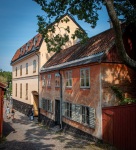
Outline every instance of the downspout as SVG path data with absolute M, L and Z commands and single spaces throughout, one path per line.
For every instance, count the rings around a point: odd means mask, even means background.
M 40 120 L 40 113 L 39 100 L 39 56 L 36 52 L 35 50 L 35 54 L 37 55 L 38 59 L 38 123 Z
M 100 135 L 101 137 L 100 138 L 102 139 L 102 75 L 101 70 L 102 72 L 101 68 L 101 64 L 100 67 L 100 74 L 99 78 L 100 84 L 100 111 L 101 117 L 100 128 L 101 126 L 100 130 L 101 134 Z
M 60 71 L 59 69 L 60 81 L 60 129 L 62 129 L 62 104 L 63 102 L 62 97 L 62 86 L 63 88 L 62 83 L 62 73 L 61 75 Z

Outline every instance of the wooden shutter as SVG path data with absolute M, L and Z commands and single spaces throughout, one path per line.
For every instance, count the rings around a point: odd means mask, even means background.
M 76 110 L 75 108 L 76 112 L 75 115 L 76 113 L 76 121 L 81 123 L 81 106 L 80 105 L 76 105 Z
M 72 120 L 76 121 L 76 105 L 74 104 L 72 104 Z
M 53 112 L 53 110 L 52 107 L 53 109 L 53 104 L 51 100 L 50 101 L 50 111 Z
M 91 128 L 95 128 L 95 109 L 91 107 L 89 107 L 89 125 Z
M 62 102 L 62 116 L 65 116 L 65 102 Z

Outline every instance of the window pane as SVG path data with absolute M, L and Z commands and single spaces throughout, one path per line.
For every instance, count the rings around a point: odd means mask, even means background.
M 84 83 L 84 79 L 81 79 L 81 86 L 85 86 Z
M 86 107 L 86 123 L 89 124 L 89 109 L 90 108 Z
M 89 78 L 87 78 L 86 81 L 86 86 L 89 86 Z
M 89 78 L 89 69 L 86 69 L 86 77 Z
M 84 78 L 85 74 L 84 76 L 84 70 L 81 70 L 81 78 Z

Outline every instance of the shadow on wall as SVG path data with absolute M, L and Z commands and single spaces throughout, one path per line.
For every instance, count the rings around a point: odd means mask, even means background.
M 125 98 L 129 98 L 136 99 L 135 84 L 136 86 L 136 78 L 135 80 L 136 73 L 135 71 L 122 64 L 105 64 L 103 65 L 102 76 L 102 80 L 103 98 L 103 106 L 114 106 L 119 104 L 119 100 L 116 96 L 112 89 L 111 90 L 111 86 L 114 86 L 121 90 L 124 94 Z

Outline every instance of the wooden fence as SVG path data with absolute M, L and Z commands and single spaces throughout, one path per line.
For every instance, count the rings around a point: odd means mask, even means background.
M 131 105 L 127 105 L 110 107 L 103 108 L 102 112 L 102 116 L 103 120 L 102 119 L 103 129 L 103 140 L 106 142 L 111 144 L 117 148 L 117 149 L 122 150 L 132 150 L 136 149 L 136 104 L 129 104 Z

